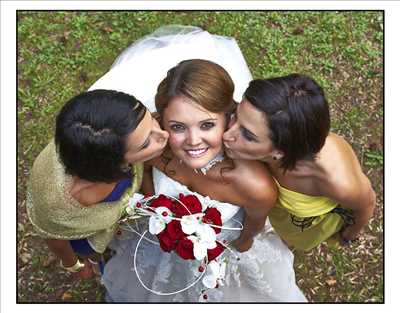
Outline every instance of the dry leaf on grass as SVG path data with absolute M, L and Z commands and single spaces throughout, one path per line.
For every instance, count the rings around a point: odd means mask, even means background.
M 57 261 L 57 257 L 54 256 L 54 255 L 50 255 L 48 256 L 43 260 L 41 264 L 42 264 L 42 266 L 46 268 L 50 266 L 56 259 Z
M 332 286 L 336 285 L 337 281 L 335 280 L 337 279 L 331 278 L 327 280 L 326 281 L 326 282 L 328 286 Z
M 68 301 L 72 299 L 72 294 L 68 292 L 64 292 L 62 296 L 62 300 L 64 301 Z

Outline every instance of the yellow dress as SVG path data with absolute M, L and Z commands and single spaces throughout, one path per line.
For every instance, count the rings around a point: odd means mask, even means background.
M 279 195 L 276 206 L 272 209 L 269 216 L 271 224 L 280 237 L 284 240 L 291 246 L 298 250 L 302 250 L 307 251 L 317 246 L 321 243 L 325 241 L 342 228 L 344 221 L 341 215 L 330 212 L 339 205 L 338 203 L 326 197 L 318 196 L 311 196 L 296 192 L 283 187 L 275 179 L 279 191 Z
M 112 238 L 117 227 L 117 222 L 125 212 L 129 199 L 134 193 L 138 191 L 141 185 L 143 174 L 143 164 L 135 164 L 132 168 L 133 179 L 132 186 L 125 191 L 118 201 L 97 204 L 86 207 L 83 206 L 71 196 L 68 191 L 73 179 L 72 176 L 66 174 L 63 166 L 58 157 L 53 139 L 39 155 L 33 165 L 28 183 L 27 192 L 27 209 L 28 217 L 39 237 L 69 240 L 86 238 L 89 242 L 92 248 L 97 252 L 102 253 L 105 249 Z

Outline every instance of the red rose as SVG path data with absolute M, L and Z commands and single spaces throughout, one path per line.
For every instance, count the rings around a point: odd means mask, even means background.
M 208 262 L 210 262 L 220 255 L 224 250 L 226 248 L 223 245 L 218 242 L 217 243 L 217 247 L 213 249 L 209 249 L 207 250 Z
M 166 231 L 171 239 L 175 241 L 180 239 L 184 237 L 185 235 L 185 234 L 182 230 L 180 222 L 181 221 L 173 220 L 168 223 L 166 227 Z
M 162 232 L 157 235 L 157 237 L 158 237 L 161 249 L 166 252 L 170 252 L 175 249 L 176 245 L 176 241 L 172 240 L 165 229 Z
M 200 202 L 197 197 L 193 195 L 189 195 L 185 196 L 182 194 L 180 194 L 179 197 L 180 202 L 176 201 L 175 206 L 172 210 L 174 214 L 178 217 L 181 217 L 185 215 L 200 213 L 202 212 L 202 206 Z M 182 202 L 185 206 L 181 205 Z M 190 214 L 188 211 L 189 208 Z
M 168 198 L 164 195 L 159 195 L 158 197 L 154 199 L 151 203 L 151 206 L 155 208 L 160 207 L 166 207 L 171 210 L 173 209 L 174 204 L 173 200 L 172 200 Z
M 204 223 L 211 224 L 219 226 L 222 226 L 221 214 L 220 213 L 216 208 L 212 207 L 208 207 L 204 212 L 205 214 L 202 219 Z M 213 227 L 214 230 L 216 234 L 219 234 L 221 231 L 221 229 L 216 227 Z
M 195 259 L 193 251 L 193 242 L 190 240 L 186 238 L 182 238 L 184 239 L 179 240 L 176 249 L 176 253 L 181 257 L 184 259 L 188 260 L 189 259 Z

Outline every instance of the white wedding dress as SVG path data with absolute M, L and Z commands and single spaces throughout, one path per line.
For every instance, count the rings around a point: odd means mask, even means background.
M 121 235 L 115 237 L 110 246 L 116 253 L 106 264 L 102 280 L 107 291 L 107 301 L 124 302 L 274 302 L 305 302 L 306 299 L 296 284 L 293 266 L 293 254 L 273 231 L 267 225 L 264 230 L 255 237 L 253 245 L 249 251 L 242 253 L 225 251 L 216 259 L 226 263 L 226 268 L 223 286 L 202 292 L 205 288 L 201 279 L 190 288 L 180 293 L 172 294 L 188 286 L 200 276 L 199 268 L 200 262 L 196 260 L 184 260 L 174 252 L 169 253 L 162 251 L 159 245 L 143 240 L 137 248 L 140 236 L 132 232 L 123 230 Z M 157 169 L 153 167 L 153 181 L 156 194 L 163 194 L 177 197 L 179 193 L 188 194 L 195 194 L 204 205 L 216 207 L 221 213 L 224 227 L 238 227 L 238 222 L 243 220 L 243 209 L 231 204 L 219 202 L 191 191 L 185 186 L 167 176 Z M 230 230 L 224 230 L 216 236 L 218 240 L 230 242 L 240 236 L 240 231 Z M 135 230 L 141 233 L 148 229 L 148 219 L 144 218 L 135 225 Z M 141 283 L 134 269 L 134 254 L 137 247 L 136 264 Z M 148 288 L 156 292 L 149 291 L 142 286 L 141 282 Z M 172 293 L 169 295 L 160 295 L 155 293 Z M 148 234 L 146 238 L 158 239 Z
M 201 279 L 191 287 L 181 293 L 173 293 L 192 284 L 199 276 L 199 261 L 191 261 L 183 260 L 173 252 L 167 253 L 161 250 L 159 246 L 144 240 L 139 245 L 136 256 L 137 270 L 139 276 L 146 288 L 142 286 L 134 270 L 134 253 L 140 237 L 132 232 L 123 231 L 121 236 L 116 236 L 110 246 L 116 253 L 106 265 L 102 279 L 107 290 L 107 300 L 119 302 L 196 302 L 200 301 L 217 302 L 303 302 L 307 300 L 296 285 L 293 267 L 293 255 L 271 228 L 266 226 L 265 230 L 255 238 L 253 246 L 248 252 L 234 254 L 226 251 L 218 258 L 226 258 L 227 264 L 224 286 L 206 291 L 207 300 L 201 292 L 204 288 Z M 165 26 L 129 46 L 116 60 L 109 71 L 88 89 L 111 89 L 131 94 L 144 103 L 150 111 L 155 112 L 154 99 L 158 85 L 167 74 L 168 70 L 183 60 L 197 58 L 210 60 L 224 67 L 232 77 L 235 85 L 234 99 L 239 102 L 252 77 L 239 47 L 233 38 L 213 35 L 199 28 L 190 26 Z M 156 195 L 161 193 L 177 197 L 179 193 L 192 193 L 187 187 L 169 178 L 155 168 L 152 173 Z M 228 227 L 239 227 L 237 222 L 243 219 L 243 209 L 231 204 L 218 202 L 196 194 L 205 203 L 213 204 L 221 212 L 224 225 Z M 219 240 L 232 241 L 240 235 L 239 231 L 223 231 L 218 236 Z M 147 219 L 143 219 L 134 227 L 140 234 L 149 228 Z M 170 293 L 172 295 L 160 295 L 156 293 Z M 239 254 L 240 260 L 235 257 Z

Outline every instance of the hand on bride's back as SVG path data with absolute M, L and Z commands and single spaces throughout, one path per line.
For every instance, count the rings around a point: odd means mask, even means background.
M 252 246 L 253 242 L 253 239 L 250 239 L 245 241 L 238 239 L 234 241 L 233 240 L 232 244 L 235 249 L 240 252 L 245 252 L 249 250 Z

